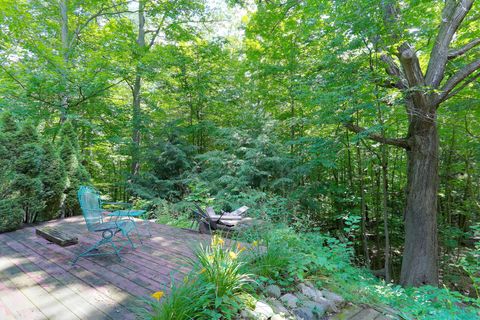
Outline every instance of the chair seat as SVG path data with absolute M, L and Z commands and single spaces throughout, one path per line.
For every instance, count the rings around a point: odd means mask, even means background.
M 128 227 L 129 226 L 127 225 L 132 223 L 129 221 L 120 221 L 116 222 L 113 221 L 109 222 L 99 223 L 93 226 L 92 230 L 95 231 L 100 231 L 111 230 L 116 229 L 124 231 L 127 231 Z
M 232 221 L 238 220 L 242 220 L 242 217 L 240 216 L 232 216 L 222 215 L 224 216 L 218 215 L 209 215 L 210 218 L 216 220 L 220 219 L 223 220 L 234 220 Z
M 138 217 L 142 215 L 147 211 L 145 210 L 118 210 L 108 213 L 109 216 L 128 217 Z
M 248 210 L 250 208 L 247 206 L 243 206 L 231 212 L 226 212 L 224 215 L 224 217 L 236 216 L 240 216 Z

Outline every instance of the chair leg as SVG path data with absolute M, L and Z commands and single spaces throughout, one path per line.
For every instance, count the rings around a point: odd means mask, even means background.
M 117 247 L 113 241 L 113 240 L 110 239 L 108 242 L 110 242 L 115 252 L 115 253 L 119 260 L 120 263 L 122 260 L 120 256 L 120 251 Z
M 134 248 L 135 250 L 135 246 L 128 233 L 127 232 L 126 236 L 133 250 Z M 138 232 L 137 234 L 137 238 L 139 238 L 138 236 Z M 143 244 L 140 239 L 139 239 L 142 244 L 143 246 Z
M 141 239 L 139 231 L 137 227 L 137 226 L 136 222 L 132 220 L 134 227 L 137 237 L 137 238 L 143 247 L 143 241 Z M 127 236 L 128 238 L 128 235 Z
M 144 222 L 146 224 L 146 228 L 150 238 L 151 237 L 152 237 L 151 231 L 150 228 L 150 220 L 149 222 L 148 217 L 145 217 Z
M 109 243 L 111 244 L 116 255 L 119 259 L 121 262 L 120 251 L 114 243 L 113 240 L 114 235 L 118 232 L 118 230 L 114 231 L 115 230 L 107 229 L 109 230 L 104 230 L 102 233 L 102 239 L 100 240 L 92 246 L 88 248 L 88 249 L 76 256 L 72 262 L 72 266 L 76 264 L 78 260 L 82 257 L 100 255 L 105 255 L 103 254 L 91 254 L 89 253 L 95 250 L 96 250 L 101 246 Z
M 89 256 L 89 254 L 90 252 L 95 250 L 99 248 L 98 247 L 108 242 L 109 241 L 104 241 L 107 239 L 102 238 L 102 239 L 89 248 L 83 252 L 76 256 L 72 263 L 72 266 L 76 264 L 79 258 L 82 257 Z

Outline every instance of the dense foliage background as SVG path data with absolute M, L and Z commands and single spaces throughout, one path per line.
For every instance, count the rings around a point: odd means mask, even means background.
M 406 181 L 406 151 L 367 139 L 365 134 L 353 134 L 342 124 L 348 121 L 369 129 L 366 134 L 379 133 L 388 136 L 404 136 L 408 130 L 402 94 L 381 84 L 390 81 L 381 52 L 395 52 L 398 43 L 406 40 L 416 42 L 421 64 L 426 64 L 441 15 L 444 1 L 404 1 L 394 7 L 400 12 L 394 22 L 389 22 L 384 1 L 367 0 L 357 1 L 259 1 L 255 3 L 226 3 L 197 0 L 159 1 L 102 1 L 4 0 L 0 2 L 0 111 L 2 118 L 0 133 L 0 231 L 6 231 L 27 223 L 80 213 L 74 195 L 79 184 L 92 183 L 113 200 L 134 200 L 162 219 L 182 221 L 188 218 L 193 201 L 228 210 L 244 205 L 251 207 L 250 214 L 275 222 L 285 223 L 300 231 L 323 231 L 352 246 L 357 264 L 369 267 L 383 277 L 398 279 L 404 238 L 403 223 Z M 444 104 L 438 116 L 440 147 L 439 235 L 442 284 L 475 296 L 471 280 L 459 265 L 473 236 L 471 227 L 479 222 L 480 146 L 480 83 L 475 79 Z M 479 6 L 474 6 L 454 41 L 460 45 L 480 36 Z M 468 62 L 462 57 L 447 70 L 450 74 Z

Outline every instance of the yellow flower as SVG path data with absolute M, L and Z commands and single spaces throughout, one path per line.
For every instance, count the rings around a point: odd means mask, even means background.
M 219 238 L 216 234 L 213 238 L 212 242 L 212 246 L 216 246 L 218 245 L 222 246 L 223 245 L 225 241 L 220 237 Z
M 212 263 L 214 259 L 214 255 L 213 254 L 208 256 L 207 257 L 207 261 L 211 263 Z
M 237 254 L 235 252 L 231 251 L 230 250 L 229 255 L 232 260 L 235 260 L 237 258 Z
M 239 253 L 243 252 L 243 251 L 247 249 L 245 247 L 241 247 L 238 252 Z
M 201 274 L 205 272 L 206 272 L 206 268 L 202 268 L 200 272 L 199 273 Z
M 156 292 L 152 294 L 151 293 L 151 297 L 157 300 L 157 301 L 161 301 L 159 300 L 164 296 L 164 292 L 162 291 L 158 291 Z
M 253 240 L 252 246 L 255 247 L 258 245 L 258 241 L 256 239 L 254 242 Z

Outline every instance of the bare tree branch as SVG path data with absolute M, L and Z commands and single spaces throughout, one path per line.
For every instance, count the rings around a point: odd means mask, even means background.
M 86 101 L 92 98 L 97 96 L 101 93 L 119 84 L 125 80 L 126 79 L 120 79 L 120 80 L 114 83 L 100 89 L 87 96 L 84 96 L 82 92 L 81 95 L 83 97 L 73 104 L 71 104 L 71 107 L 73 107 L 77 106 Z
M 93 14 L 83 23 L 77 26 L 75 30 L 71 40 L 70 39 L 69 48 L 70 50 L 78 39 L 82 30 L 86 28 L 90 23 L 90 22 L 99 17 L 107 15 L 113 15 L 130 12 L 132 12 L 128 10 L 120 11 L 106 11 L 109 10 L 115 9 L 118 7 L 124 5 L 124 3 L 119 3 L 108 7 L 104 7 L 102 6 L 97 12 Z M 134 1 L 132 0 L 126 2 L 126 5 L 127 4 Z
M 446 0 L 445 6 L 442 12 L 442 18 L 434 45 L 432 49 L 428 66 L 425 78 L 425 83 L 432 88 L 438 88 L 444 76 L 445 67 L 448 60 L 448 50 L 454 35 L 465 17 L 472 7 L 474 0 Z
M 0 63 L 0 68 L 4 70 L 5 73 L 26 92 L 26 96 L 35 100 L 47 104 L 45 105 L 53 106 L 57 107 L 57 105 L 40 97 L 40 96 L 29 93 L 27 87 L 17 78 L 7 69 L 2 65 Z
M 469 64 L 457 72 L 457 73 L 450 77 L 441 90 L 442 92 L 438 96 L 436 100 L 437 103 L 440 103 L 454 95 L 450 94 L 455 88 L 458 85 L 468 77 L 476 71 L 480 69 L 480 59 L 479 59 Z M 467 84 L 471 82 L 470 80 Z M 477 78 L 477 76 L 473 78 Z M 464 86 L 460 87 L 463 88 Z
M 399 147 L 406 149 L 409 149 L 410 147 L 408 140 L 404 138 L 388 138 L 376 133 L 368 133 L 368 130 L 359 126 L 356 125 L 351 122 L 347 122 L 343 124 L 347 129 L 358 134 L 367 133 L 366 137 L 374 141 L 394 146 Z
M 155 42 L 156 38 L 158 37 L 159 33 L 162 28 L 163 27 L 166 16 L 166 14 L 164 14 L 161 20 L 150 41 L 147 48 L 150 49 L 152 47 Z
M 445 101 L 456 95 L 458 93 L 468 85 L 476 80 L 480 77 L 480 71 L 479 73 L 463 82 L 462 85 L 461 85 L 450 93 L 441 100 L 440 103 Z
M 466 52 L 480 44 L 480 38 L 476 38 L 478 39 L 475 39 L 464 46 L 458 49 L 454 50 L 450 50 L 448 54 L 448 60 L 456 58 L 466 53 Z
M 413 47 L 408 43 L 403 43 L 398 49 L 398 56 L 402 66 L 404 74 L 408 84 L 407 86 L 409 90 L 409 96 L 413 99 L 414 105 L 419 106 L 427 106 L 428 104 L 427 97 L 424 93 L 425 87 L 425 79 L 422 72 L 418 57 Z
M 391 86 L 402 90 L 407 88 L 407 81 L 401 71 L 400 68 L 396 62 L 389 56 L 385 54 L 384 54 L 379 58 L 387 65 L 386 70 L 387 74 L 391 76 L 396 78 L 398 81 L 391 84 Z
M 409 87 L 424 86 L 425 82 L 423 75 L 418 58 L 414 49 L 410 44 L 405 42 L 398 49 L 398 53 L 399 59 L 402 65 L 405 77 L 408 82 Z

